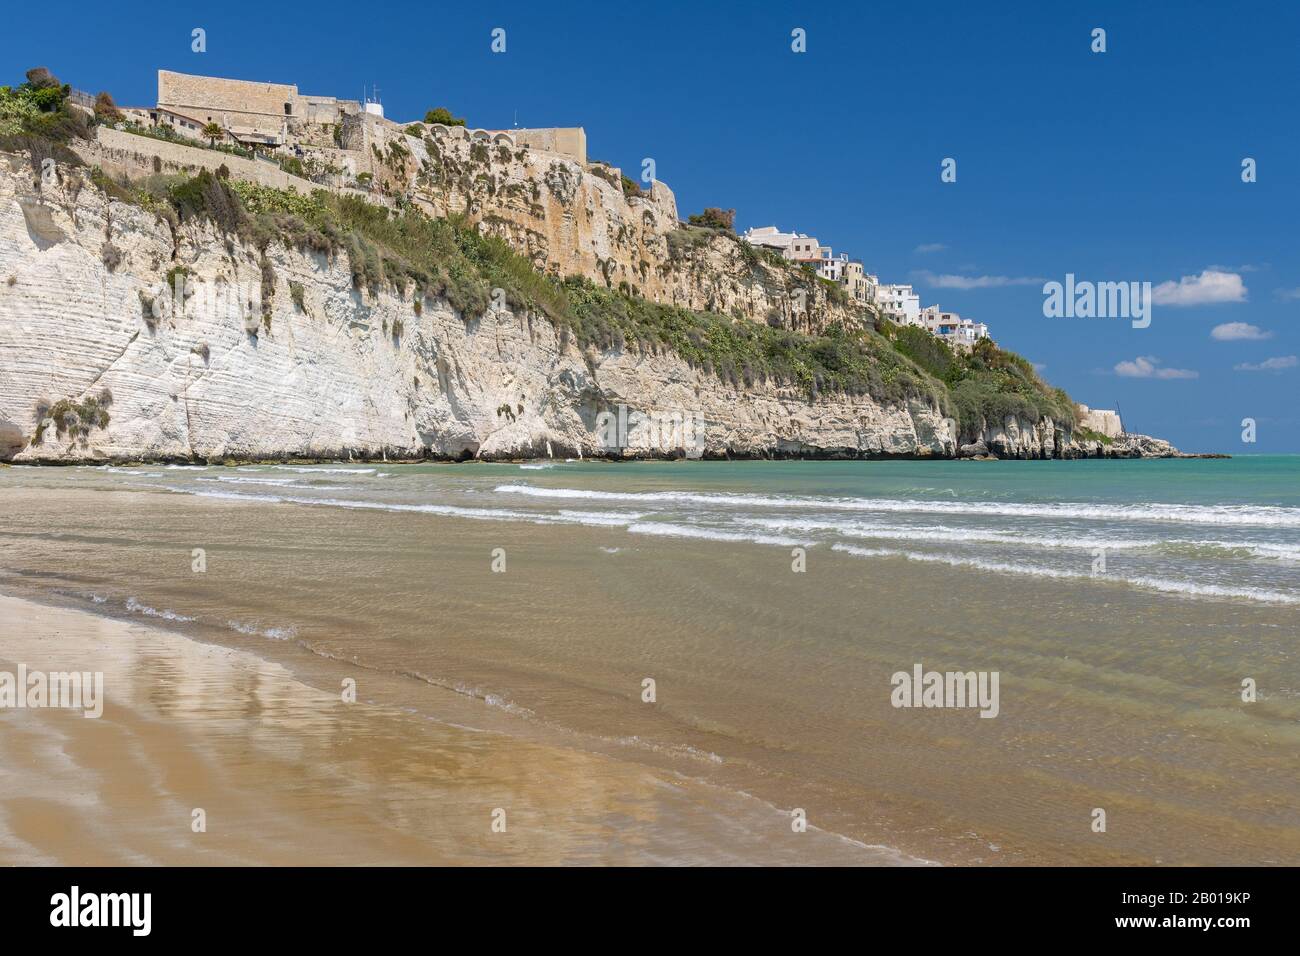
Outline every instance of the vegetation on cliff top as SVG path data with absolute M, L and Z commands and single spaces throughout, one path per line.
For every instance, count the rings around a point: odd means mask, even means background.
M 990 339 L 979 340 L 969 352 L 956 352 L 947 343 L 921 328 L 881 322 L 880 326 L 895 348 L 948 388 L 964 438 L 973 438 L 984 424 L 1000 424 L 1010 414 L 1033 422 L 1048 416 L 1056 423 L 1073 425 L 1075 421 L 1074 403 L 1062 389 L 1050 387 L 1039 378 L 1030 362 L 1017 354 L 1000 348 Z
M 27 72 L 27 82 L 16 87 L 0 86 L 0 150 L 11 152 L 26 152 L 30 155 L 33 168 L 39 170 L 44 159 L 49 158 L 71 165 L 82 165 L 81 160 L 66 145 L 70 140 L 89 138 L 89 116 L 67 105 L 71 87 L 61 83 L 45 68 L 37 67 Z

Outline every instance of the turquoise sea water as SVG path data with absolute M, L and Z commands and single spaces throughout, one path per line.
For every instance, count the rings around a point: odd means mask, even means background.
M 1043 462 L 815 462 L 654 463 L 560 462 L 483 465 L 262 465 L 236 469 L 176 467 L 16 472 L 57 482 L 77 479 L 115 487 L 167 490 L 207 497 L 456 516 L 489 521 L 525 521 L 623 528 L 631 537 L 700 538 L 743 544 L 822 547 L 864 559 L 895 558 L 965 566 L 991 573 L 1063 578 L 1086 576 L 1121 585 L 1205 597 L 1285 604 L 1300 603 L 1300 456 L 1262 456 L 1231 459 Z

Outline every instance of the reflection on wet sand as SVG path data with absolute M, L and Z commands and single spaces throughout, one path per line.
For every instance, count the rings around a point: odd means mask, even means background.
M 0 711 L 0 847 L 4 864 L 400 864 L 805 862 L 890 863 L 894 858 L 815 831 L 795 835 L 784 812 L 616 760 L 441 723 L 397 708 L 366 702 L 363 676 L 357 704 L 296 680 L 282 667 L 241 651 L 203 644 L 149 627 L 0 596 L 0 667 L 11 670 L 19 660 L 48 671 L 76 668 L 103 671 L 107 702 L 100 720 L 61 710 Z M 505 832 L 492 830 L 493 810 L 504 810 Z M 206 832 L 194 832 L 194 810 L 204 811 Z

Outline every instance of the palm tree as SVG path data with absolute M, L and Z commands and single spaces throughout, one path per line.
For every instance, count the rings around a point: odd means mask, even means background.
M 214 122 L 209 122 L 204 126 L 202 131 L 203 135 L 209 139 L 211 145 L 215 147 L 216 141 L 224 136 L 224 130 L 220 125 Z

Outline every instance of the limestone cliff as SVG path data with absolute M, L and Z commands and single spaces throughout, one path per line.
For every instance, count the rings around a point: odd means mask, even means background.
M 499 306 L 465 316 L 439 298 L 420 304 L 392 290 L 357 289 L 345 254 L 314 253 L 271 243 L 263 253 L 197 219 L 178 225 L 135 205 L 111 200 L 89 181 L 88 170 L 59 167 L 57 175 L 37 178 L 26 156 L 0 154 L 0 459 L 35 461 L 377 457 L 494 458 L 565 456 L 928 456 L 1073 457 L 1086 454 L 1129 455 L 1133 449 L 1076 443 L 1068 425 L 1013 419 L 986 430 L 975 447 L 958 448 L 955 423 L 925 401 L 884 403 L 867 396 L 821 395 L 769 380 L 730 385 L 666 349 L 582 348 L 544 316 Z M 630 413 L 670 422 L 684 418 L 696 426 L 693 434 L 662 427 L 620 429 L 611 441 L 609 421 L 624 422 Z M 1138 454 L 1165 453 L 1151 445 Z
M 411 124 L 416 135 L 381 126 L 367 127 L 366 152 L 380 195 L 404 196 L 432 215 L 464 214 L 486 233 L 500 236 L 532 261 L 535 268 L 557 277 L 578 274 L 654 301 L 759 321 L 779 322 L 783 327 L 818 333 L 834 322 L 849 327 L 863 323 L 864 312 L 791 263 L 774 260 L 728 234 L 680 226 L 674 193 L 659 180 L 644 190 L 625 184 L 618 168 L 510 143 L 508 136 L 475 139 L 466 129 L 435 124 Z
M 952 423 L 924 404 L 884 406 L 864 397 L 810 401 L 806 394 L 774 384 L 735 388 L 665 352 L 581 351 L 543 317 L 500 309 L 463 317 L 441 301 L 420 308 L 388 291 L 372 295 L 354 288 L 347 260 L 270 245 L 265 258 L 199 222 L 174 228 L 140 207 L 110 200 L 86 180 L 86 170 L 61 169 L 57 182 L 36 183 L 26 157 L 0 157 L 0 439 L 0 450 L 16 460 L 209 459 L 297 456 L 498 457 L 610 454 L 599 418 L 623 405 L 642 412 L 686 413 L 703 419 L 704 455 L 950 455 L 956 452 Z M 671 435 L 632 432 L 620 454 L 673 455 L 680 451 Z M 248 291 L 266 289 L 266 308 L 244 316 L 238 309 Z M 172 293 L 178 271 L 189 279 L 179 300 Z

